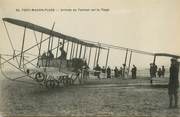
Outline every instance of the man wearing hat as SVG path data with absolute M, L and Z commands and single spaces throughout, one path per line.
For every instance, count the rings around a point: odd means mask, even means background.
M 178 106 L 178 92 L 179 82 L 178 78 L 179 70 L 179 64 L 176 58 L 172 58 L 171 60 L 170 73 L 169 83 L 168 87 L 169 101 L 170 101 L 169 104 L 169 108 L 172 108 L 173 97 L 174 97 L 175 105 L 174 107 L 177 108 Z

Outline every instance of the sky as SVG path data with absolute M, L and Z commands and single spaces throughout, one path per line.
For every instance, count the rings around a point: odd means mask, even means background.
M 6 17 L 18 19 L 30 22 L 51 29 L 54 21 L 55 23 L 54 30 L 61 33 L 75 37 L 81 39 L 115 45 L 156 53 L 162 52 L 163 53 L 168 53 L 180 55 L 180 48 L 178 45 L 180 42 L 180 5 L 179 0 L 75 0 L 77 1 L 69 0 L 9 0 L 0 0 L 0 41 L 1 39 L 0 48 L 0 53 L 12 53 L 5 29 L 3 23 L 2 18 Z M 21 48 L 23 29 L 24 28 L 7 23 L 6 23 L 15 48 L 19 49 Z M 116 66 L 120 67 L 124 63 L 125 51 L 115 50 L 111 49 L 110 51 L 109 66 Z M 149 67 L 149 63 L 152 62 L 153 58 L 152 56 L 144 55 L 133 53 L 132 60 L 132 64 L 135 64 L 138 68 L 145 67 Z M 25 47 L 29 47 L 33 44 L 36 44 L 31 30 L 27 30 L 26 38 L 27 38 Z M 169 58 L 158 57 L 157 63 L 159 66 L 164 65 L 169 65 Z M 31 8 L 42 9 L 55 9 L 58 10 L 54 12 L 46 11 L 39 12 L 29 11 L 22 11 L 22 9 L 33 9 Z M 107 50 L 102 50 L 100 57 L 100 63 L 102 66 L 105 65 Z M 100 9 L 100 11 L 77 11 L 79 9 Z M 67 11 L 59 11 L 62 9 L 78 9 L 75 12 Z M 31 53 L 35 53 L 37 56 L 37 50 L 32 50 Z M 16 9 L 20 9 L 21 11 L 17 13 Z M 37 37 L 40 38 L 40 34 L 37 33 Z M 91 62 L 93 64 L 93 54 Z M 47 45 L 42 47 L 46 49 Z M 109 9 L 106 11 L 102 10 L 104 9 Z M 129 54 L 128 57 L 129 60 Z

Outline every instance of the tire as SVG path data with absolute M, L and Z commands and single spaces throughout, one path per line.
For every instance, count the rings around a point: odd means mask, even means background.
M 38 82 L 43 82 L 45 79 L 45 74 L 42 72 L 37 72 L 35 75 L 35 80 Z
M 47 88 L 55 88 L 56 84 L 56 81 L 51 79 L 50 80 L 46 80 L 45 84 Z

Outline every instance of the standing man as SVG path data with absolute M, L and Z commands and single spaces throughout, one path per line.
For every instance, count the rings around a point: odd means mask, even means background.
M 153 77 L 157 78 L 156 77 L 157 69 L 157 65 L 154 63 L 152 64 L 153 70 Z
M 99 65 L 98 63 L 97 66 L 95 68 L 96 71 L 95 71 L 98 78 L 99 80 L 100 78 L 101 71 L 102 71 L 100 66 Z
M 161 68 L 158 69 L 158 73 L 159 79 L 161 77 L 162 73 L 162 72 Z
M 178 78 L 179 70 L 179 64 L 176 58 L 172 58 L 171 60 L 170 73 L 169 83 L 168 87 L 169 101 L 170 101 L 169 104 L 169 108 L 172 108 L 172 104 L 173 98 L 174 96 L 175 106 L 173 107 L 177 108 L 178 106 L 178 94 L 179 82 Z
M 67 54 L 62 46 L 61 48 L 60 46 L 61 55 L 57 58 L 62 59 L 66 60 L 65 59 L 67 58 Z
M 133 65 L 133 67 L 131 71 L 132 73 L 132 78 L 135 79 L 136 79 L 136 75 L 137 69 L 135 65 Z
M 123 72 L 123 68 L 121 67 L 120 66 L 119 73 L 119 74 L 121 78 L 123 73 L 121 72 Z
M 151 62 L 150 67 L 150 81 L 151 85 L 153 81 L 152 80 L 153 76 L 154 78 L 154 74 L 153 70 L 154 72 L 153 68 L 153 64 Z
M 111 70 L 109 66 L 107 69 L 107 78 L 111 78 Z
M 165 68 L 166 67 L 162 66 L 162 75 L 163 79 L 165 75 Z
M 118 68 L 116 67 L 115 66 L 114 73 L 115 78 L 119 77 L 118 76 Z

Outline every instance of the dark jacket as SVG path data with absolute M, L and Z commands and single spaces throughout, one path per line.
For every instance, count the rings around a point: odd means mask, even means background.
M 178 63 L 174 65 L 171 65 L 170 69 L 170 73 L 169 84 L 169 88 L 178 88 L 179 86 L 178 73 L 179 75 L 179 64 Z

